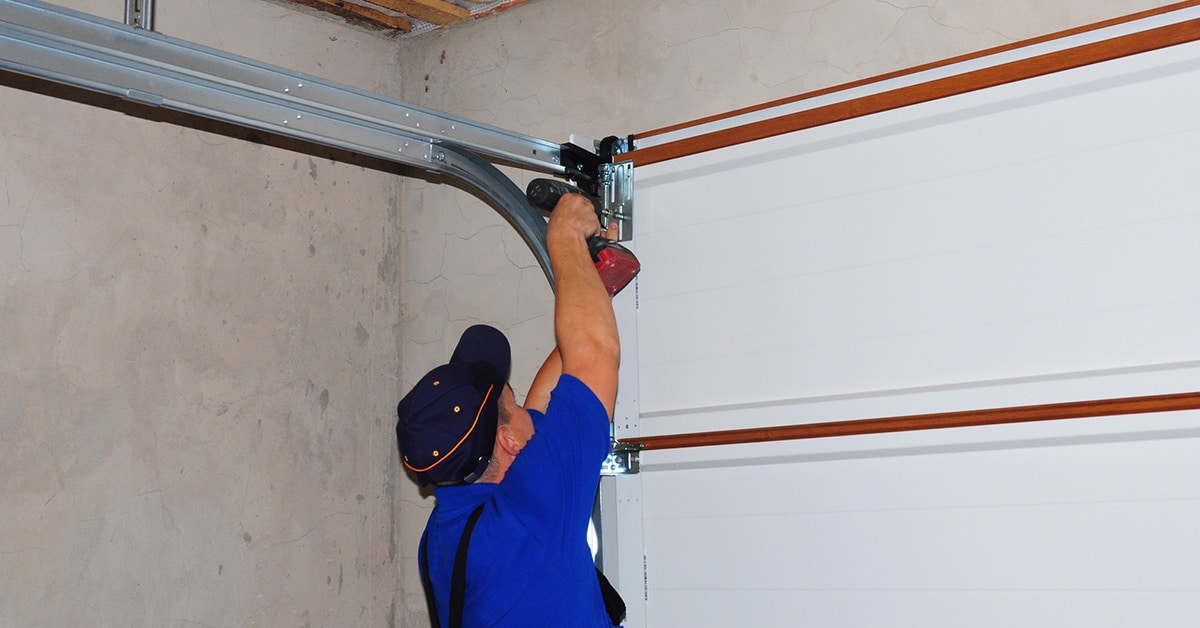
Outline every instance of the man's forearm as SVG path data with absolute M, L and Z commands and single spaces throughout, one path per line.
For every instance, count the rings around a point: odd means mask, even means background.
M 587 248 L 585 237 L 579 233 L 565 230 L 548 231 L 548 247 L 556 281 L 555 330 L 562 361 L 562 371 L 580 378 L 590 387 L 604 405 L 611 417 L 615 401 L 620 345 L 611 299 L 596 270 Z
M 548 243 L 552 265 L 556 279 L 555 329 L 560 346 L 616 340 L 616 324 L 610 298 L 588 253 L 586 242 L 580 238 L 560 237 Z

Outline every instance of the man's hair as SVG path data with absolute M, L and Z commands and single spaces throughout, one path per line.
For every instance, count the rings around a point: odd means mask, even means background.
M 502 403 L 498 403 L 498 426 L 506 425 L 510 423 L 512 416 L 511 410 Z M 504 387 L 511 390 L 511 386 L 506 383 Z M 502 389 L 498 397 L 502 397 L 504 391 Z

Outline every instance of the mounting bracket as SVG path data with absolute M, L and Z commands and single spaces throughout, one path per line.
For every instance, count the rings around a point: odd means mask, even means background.
M 624 162 L 604 164 L 601 167 L 601 192 L 600 196 L 603 205 L 602 218 L 605 224 L 618 223 L 618 241 L 626 241 L 632 238 L 633 220 L 633 188 L 634 175 L 633 164 L 630 160 Z
M 601 469 L 601 476 L 636 475 L 640 470 L 640 456 L 641 446 L 636 444 L 629 444 L 617 441 L 613 441 L 610 453 L 603 463 Z
M 138 28 L 146 30 L 153 30 L 153 16 L 154 0 L 126 0 L 125 15 L 125 24 Z
M 581 190 L 601 200 L 601 222 L 606 225 L 616 221 L 618 225 L 618 240 L 626 241 L 632 238 L 633 218 L 633 162 L 617 160 L 619 155 L 630 150 L 632 138 L 607 137 L 597 142 L 572 135 L 571 141 L 560 146 L 565 177 Z M 584 149 L 580 144 L 593 144 L 593 150 Z

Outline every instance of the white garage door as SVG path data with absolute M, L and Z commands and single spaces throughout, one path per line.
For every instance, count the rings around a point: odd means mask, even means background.
M 635 249 L 644 264 L 636 294 L 621 300 L 626 349 L 618 435 L 647 444 L 639 474 L 605 480 L 605 497 L 616 506 L 616 522 L 605 530 L 606 558 L 631 606 L 630 626 L 1184 626 L 1200 615 L 1200 411 L 1200 335 L 1200 43 L 1185 44 L 637 167 Z M 1093 404 L 1093 418 L 681 448 L 650 436 L 784 426 L 1150 396 L 1143 406 Z M 1194 9 L 1086 36 L 1100 41 L 1173 22 L 1197 31 Z M 1006 60 L 975 60 L 900 79 L 907 86 Z M 844 106 L 852 110 L 862 89 L 793 107 Z M 1023 414 L 1024 420 L 1053 417 L 1054 407 Z M 902 84 L 885 82 L 865 88 L 879 94 Z

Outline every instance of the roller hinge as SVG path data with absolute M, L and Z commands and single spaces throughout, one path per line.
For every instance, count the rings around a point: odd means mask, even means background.
M 614 442 L 608 456 L 601 466 L 601 476 L 636 475 L 639 471 L 641 446 L 618 442 Z

